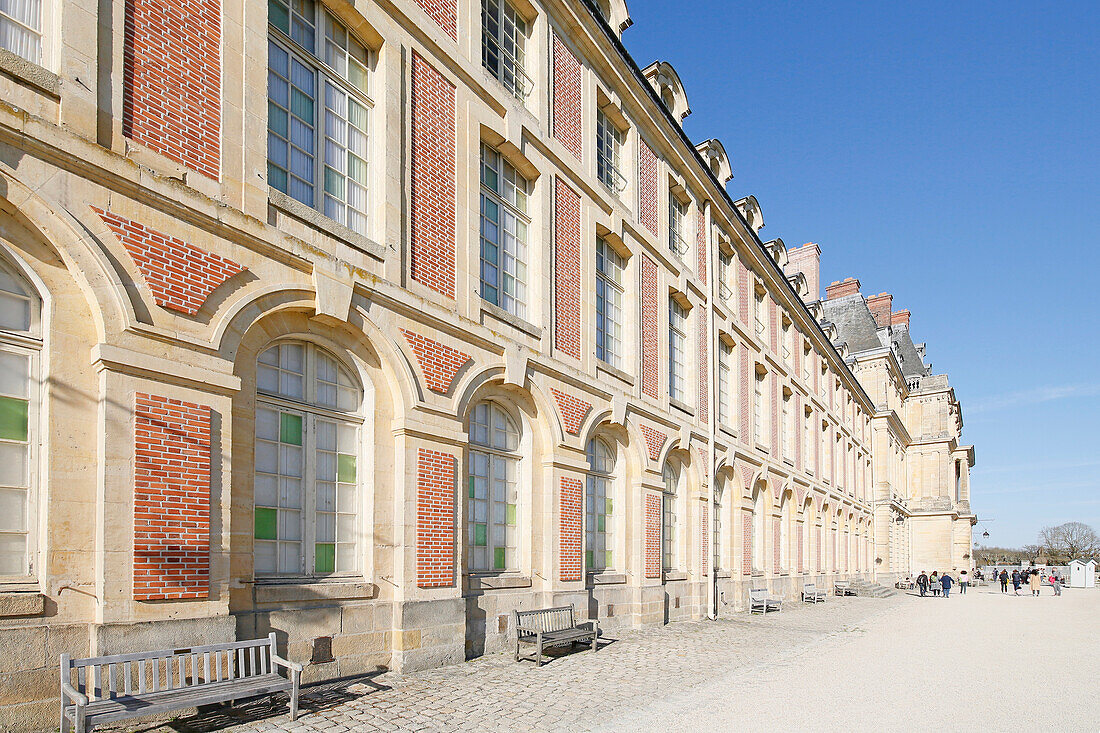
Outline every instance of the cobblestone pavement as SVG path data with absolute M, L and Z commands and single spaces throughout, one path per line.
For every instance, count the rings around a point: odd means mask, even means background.
M 459 665 L 407 675 L 390 673 L 303 688 L 299 720 L 290 722 L 284 696 L 251 702 L 195 717 L 177 719 L 165 725 L 121 728 L 146 733 L 188 733 L 284 731 L 429 731 L 450 730 L 513 731 L 590 730 L 637 710 L 653 699 L 679 697 L 710 680 L 766 667 L 833 636 L 851 633 L 864 621 L 891 608 L 899 599 L 834 598 L 815 606 L 790 604 L 783 612 L 762 617 L 744 614 L 715 622 L 680 622 L 661 627 L 624 631 L 596 653 L 578 650 L 558 657 L 538 669 L 532 662 L 515 662 L 509 654 L 493 654 Z

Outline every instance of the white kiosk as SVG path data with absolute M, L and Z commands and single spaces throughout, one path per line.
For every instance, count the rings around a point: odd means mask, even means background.
M 1095 588 L 1096 560 L 1085 561 L 1076 559 L 1069 562 L 1069 587 L 1078 588 Z

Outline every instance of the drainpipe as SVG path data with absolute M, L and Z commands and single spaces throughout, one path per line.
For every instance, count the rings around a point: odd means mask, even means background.
M 708 393 L 708 465 L 707 469 L 709 494 L 707 498 L 708 506 L 708 546 L 704 548 L 706 562 L 709 567 L 708 600 L 708 617 L 712 620 L 716 619 L 717 569 L 714 562 L 714 493 L 716 489 L 715 462 L 715 444 L 717 417 L 716 386 L 716 350 L 718 345 L 715 333 L 713 303 L 716 275 L 714 266 L 713 249 L 714 243 L 712 219 L 712 206 L 709 200 L 705 204 L 704 215 L 705 237 L 705 252 L 707 272 L 707 321 L 706 336 L 708 340 L 707 371 Z

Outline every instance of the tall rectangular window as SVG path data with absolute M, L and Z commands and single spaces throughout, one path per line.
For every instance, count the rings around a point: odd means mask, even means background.
M 507 0 L 482 0 L 482 20 L 483 24 L 482 45 L 483 66 L 489 71 L 518 99 L 522 101 L 529 95 L 533 87 L 533 82 L 525 70 L 525 41 L 528 30 L 527 23 Z
M 732 286 L 733 280 L 733 253 L 722 250 L 719 251 L 718 273 L 719 296 L 724 301 L 728 301 L 732 300 L 734 294 L 734 290 Z
M 755 333 L 761 340 L 766 341 L 767 337 L 765 299 L 765 295 L 757 291 L 754 296 L 754 305 Z
M 733 407 L 732 402 L 735 391 L 732 382 L 734 347 L 720 341 L 719 348 L 718 401 L 718 418 L 720 424 L 732 425 L 733 417 Z
M 782 324 L 781 341 L 781 354 L 784 364 L 789 368 L 791 363 L 792 355 L 791 341 L 792 331 L 791 323 L 784 319 Z
M 368 167 L 369 113 L 373 103 L 368 96 L 368 72 L 371 62 L 371 52 L 319 3 L 312 0 L 269 0 L 268 151 L 268 185 L 321 212 L 361 235 L 368 231 Z
M 0 47 L 5 49 L 35 64 L 42 64 L 42 0 L 3 0 L 0 4 Z
M 754 397 L 753 405 L 754 415 L 754 438 L 757 443 L 766 443 L 766 418 L 767 410 L 764 402 L 766 390 L 765 391 L 766 372 L 759 370 L 755 374 Z
M 783 457 L 793 461 L 794 452 L 793 448 L 794 444 L 794 430 L 792 406 L 793 399 L 791 393 L 787 392 L 782 396 L 782 419 L 781 423 L 782 437 L 782 445 Z
M 597 140 L 596 150 L 597 174 L 600 181 L 612 192 L 618 195 L 626 188 L 626 179 L 621 172 L 621 154 L 625 136 L 602 110 L 597 110 Z
M 626 261 L 603 239 L 598 237 L 596 245 L 596 352 L 597 358 L 616 368 L 621 368 L 622 359 L 623 299 L 623 277 Z
M 662 552 L 662 566 L 665 571 L 675 569 L 678 561 L 676 527 L 676 494 L 680 473 L 679 468 L 670 463 L 666 463 L 663 472 L 665 487 L 662 497 L 662 521 L 661 530 Z
M 670 249 L 681 256 L 686 255 L 689 250 L 686 239 L 685 226 L 687 218 L 687 205 L 680 202 L 676 196 L 670 194 L 669 199 L 670 203 L 669 226 L 669 239 Z
M 673 399 L 684 401 L 686 396 L 686 371 L 685 354 L 687 311 L 675 298 L 670 297 L 669 302 L 669 394 Z
M 527 214 L 530 185 L 496 150 L 482 144 L 481 153 L 481 192 L 480 209 L 481 231 L 481 294 L 485 300 L 520 317 L 526 317 L 527 241 L 529 219 Z
M 800 432 L 800 438 L 803 458 L 807 471 L 811 472 L 815 472 L 816 468 L 812 447 L 812 442 L 813 433 L 812 429 L 813 423 L 813 414 L 811 408 L 806 407 L 805 412 L 804 419 L 801 423 Z

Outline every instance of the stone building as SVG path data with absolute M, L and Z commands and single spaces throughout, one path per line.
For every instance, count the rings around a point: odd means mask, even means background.
M 846 358 L 847 363 L 875 405 L 872 424 L 874 547 L 877 576 L 882 583 L 922 572 L 972 570 L 972 528 L 977 519 L 970 506 L 969 472 L 975 461 L 974 446 L 961 444 L 962 410 L 946 374 L 935 374 L 925 360 L 925 343 L 914 343 L 910 333 L 910 310 L 893 311 L 893 298 L 887 292 L 865 298 L 860 292 L 860 282 L 853 277 L 827 286 L 824 299 L 819 299 L 820 248 L 812 242 L 790 252 L 787 273 L 812 283 L 807 303 Z
M 681 80 L 667 61 L 639 69 L 619 41 L 631 19 L 622 0 L 268 0 L 13 1 L 0 10 L 0 655 L 0 728 L 29 730 L 57 720 L 57 656 L 110 654 L 278 634 L 282 653 L 307 664 L 306 681 L 387 668 L 412 671 L 505 647 L 511 610 L 572 602 L 609 631 L 742 609 L 750 585 L 793 597 L 803 581 L 873 576 L 874 486 L 871 476 L 877 401 L 862 387 L 804 299 L 807 278 L 786 278 L 783 241 L 761 242 L 762 216 L 756 198 L 727 196 L 730 162 L 719 140 L 692 143 L 679 126 L 689 107 Z

